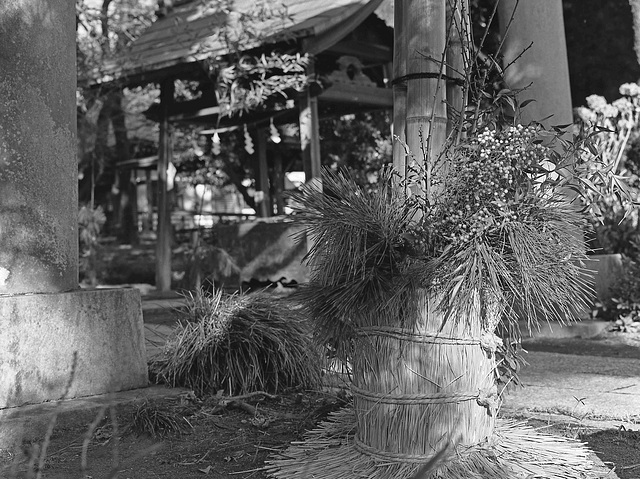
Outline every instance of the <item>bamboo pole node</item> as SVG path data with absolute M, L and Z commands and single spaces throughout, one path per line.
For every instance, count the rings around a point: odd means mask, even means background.
M 417 333 L 408 329 L 389 326 L 367 326 L 359 328 L 356 334 L 363 337 L 374 336 L 383 336 L 404 341 L 408 341 L 416 343 L 441 344 L 466 346 L 471 345 L 483 345 L 483 339 L 469 338 L 459 338 L 442 335 L 438 333 L 421 332 Z
M 442 79 L 450 83 L 455 84 L 459 86 L 465 86 L 465 81 L 463 78 L 455 77 L 450 76 L 440 72 L 418 72 L 414 73 L 411 73 L 397 77 L 391 80 L 391 85 L 403 84 L 410 80 L 423 79 Z
M 461 403 L 459 402 L 478 400 L 481 396 L 481 392 L 446 392 L 430 394 L 400 394 L 380 393 L 360 388 L 355 385 L 351 385 L 351 391 L 354 396 L 377 403 L 403 405 L 432 404 Z
M 379 459 L 385 461 L 390 461 L 411 464 L 420 464 L 428 462 L 434 457 L 434 454 L 428 455 L 406 454 L 388 451 L 383 451 L 366 444 L 360 440 L 356 435 L 353 439 L 354 443 L 353 444 L 354 449 L 375 459 Z

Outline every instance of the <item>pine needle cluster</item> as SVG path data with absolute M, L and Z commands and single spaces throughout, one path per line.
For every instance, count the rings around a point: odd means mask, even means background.
M 582 234 L 586 224 L 581 206 L 568 195 L 559 174 L 565 160 L 544 143 L 547 132 L 539 128 L 517 126 L 500 131 L 488 130 L 456 145 L 449 145 L 443 157 L 448 166 L 440 176 L 432 179 L 433 189 L 429 197 L 411 196 L 412 186 L 398 187 L 397 175 L 390 169 L 382 173 L 378 190 L 364 191 L 344 172 L 325 172 L 321 188 L 307 185 L 296 199 L 299 206 L 299 220 L 306 225 L 314 244 L 307 257 L 312 272 L 309 286 L 301 292 L 314 317 L 319 320 L 319 338 L 340 350 L 348 347 L 354 332 L 367 323 L 367 318 L 383 309 L 395 311 L 396 326 L 405 326 L 413 292 L 424 287 L 439 297 L 445 320 L 458 321 L 477 316 L 470 313 L 479 306 L 484 312 L 491 308 L 500 314 L 482 314 L 485 330 L 493 332 L 500 321 L 525 320 L 530 329 L 536 328 L 540 320 L 571 321 L 585 311 L 593 293 L 592 278 L 582 261 L 587 258 Z M 505 329 L 517 336 L 519 329 L 513 326 Z

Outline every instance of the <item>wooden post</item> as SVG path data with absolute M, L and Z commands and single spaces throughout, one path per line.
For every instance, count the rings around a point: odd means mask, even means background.
M 268 217 L 272 216 L 272 212 L 269 187 L 269 180 L 267 158 L 267 130 L 263 128 L 257 129 L 258 137 L 258 155 L 256 178 L 256 191 L 261 193 L 255 198 L 257 211 L 255 212 L 262 217 Z
M 145 189 L 146 197 L 147 209 L 145 217 L 144 228 L 145 233 L 150 233 L 153 229 L 153 203 L 152 180 L 152 173 L 150 169 L 145 169 Z
M 319 122 L 317 98 L 312 96 L 308 87 L 301 95 L 299 100 L 300 114 L 299 119 L 301 147 L 305 177 L 305 182 L 309 182 L 310 180 L 321 176 L 320 142 L 319 127 Z M 307 70 L 309 76 L 313 75 L 314 71 L 313 63 L 311 63 Z
M 282 157 L 282 153 L 279 148 L 275 148 L 273 159 L 274 159 L 274 192 L 277 216 L 285 214 L 284 207 L 284 199 L 283 195 L 285 187 L 284 182 L 284 175 Z
M 446 0 L 417 0 L 405 3 L 405 22 L 402 26 L 406 27 L 407 56 L 407 112 L 406 125 L 407 143 L 411 152 L 419 163 L 425 167 L 425 185 L 428 199 L 436 194 L 432 191 L 431 176 L 437 158 L 446 139 L 446 121 L 445 84 L 439 76 L 443 71 L 442 63 L 446 40 Z
M 168 200 L 167 181 L 167 171 L 172 155 L 172 147 L 171 128 L 168 118 L 169 107 L 173 101 L 175 88 L 173 78 L 162 81 L 161 88 L 161 111 L 158 162 L 158 179 L 157 183 L 158 199 L 157 214 L 158 218 L 156 252 L 156 287 L 157 291 L 165 292 L 171 290 L 171 213 Z
M 397 172 L 404 178 L 407 176 L 406 165 L 407 167 L 405 146 L 406 140 L 406 108 L 407 86 L 406 82 L 403 78 L 406 74 L 406 37 L 404 28 L 400 28 L 404 23 L 405 0 L 395 0 L 394 7 L 394 43 L 393 76 L 392 84 L 393 94 L 393 165 Z

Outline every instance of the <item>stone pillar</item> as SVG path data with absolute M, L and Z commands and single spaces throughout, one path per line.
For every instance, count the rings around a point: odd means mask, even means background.
M 75 94 L 76 79 L 75 10 L 74 3 L 66 0 L 2 0 L 0 7 L 0 294 L 68 291 L 78 288 L 76 117 Z
M 498 9 L 501 31 L 503 36 L 518 2 L 514 18 L 508 30 L 503 48 L 504 65 L 510 64 L 533 42 L 533 46 L 505 70 L 507 85 L 513 89 L 525 87 L 531 84 L 519 97 L 521 102 L 527 99 L 536 99 L 522 110 L 522 123 L 541 120 L 554 115 L 543 122 L 546 126 L 572 123 L 572 109 L 562 5 L 561 0 L 511 0 L 499 0 Z
M 45 401 L 99 394 L 145 386 L 148 380 L 139 292 L 129 289 L 78 290 L 76 116 L 75 3 L 68 0 L 0 0 L 0 410 Z M 0 427 L 0 448 L 14 438 L 16 431 Z

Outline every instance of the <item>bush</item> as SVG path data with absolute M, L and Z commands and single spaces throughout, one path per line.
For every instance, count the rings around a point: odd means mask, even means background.
M 200 293 L 188 296 L 188 306 L 173 337 L 168 341 L 163 354 L 151 364 L 151 372 L 160 380 L 172 386 L 188 387 L 199 393 L 211 392 L 223 389 L 231 394 L 242 394 L 258 390 L 277 392 L 283 387 L 296 386 L 313 389 L 320 385 L 321 355 L 312 342 L 308 326 L 301 309 L 289 299 L 276 297 L 263 293 L 248 295 L 226 295 L 220 290 L 210 296 Z
M 640 321 L 640 263 L 627 257 L 623 256 L 623 268 L 622 273 L 610 287 L 611 299 L 603 303 L 597 303 L 593 313 L 594 316 L 604 320 L 615 321 L 621 330 L 626 330 L 628 326 L 635 322 Z

